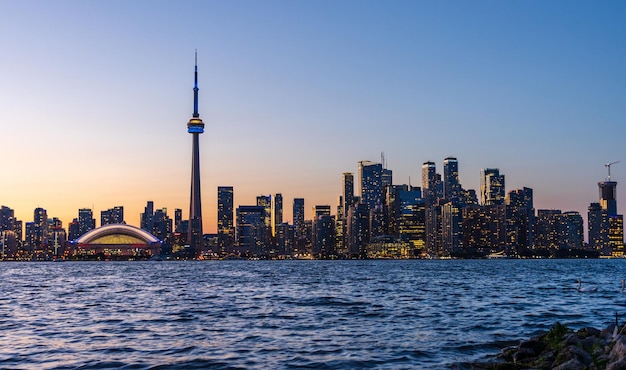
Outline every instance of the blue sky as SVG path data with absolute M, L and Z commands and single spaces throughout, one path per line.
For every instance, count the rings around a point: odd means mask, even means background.
M 625 160 L 612 168 L 612 177 L 618 184 L 618 212 L 626 203 L 622 183 L 626 169 L 624 145 L 626 108 L 626 3 L 619 1 L 391 1 L 6 1 L 0 2 L 0 124 L 2 135 L 0 203 L 14 208 L 21 219 L 31 221 L 34 207 L 41 206 L 68 224 L 82 206 L 96 211 L 124 204 L 127 222 L 136 225 L 146 200 L 154 200 L 155 206 L 188 210 L 191 140 L 185 125 L 192 112 L 193 54 L 198 49 L 201 116 L 207 126 L 201 138 L 202 189 L 205 230 L 215 230 L 217 185 L 234 185 L 236 204 L 254 204 L 256 195 L 283 192 L 287 217 L 290 221 L 292 198 L 305 197 L 307 210 L 317 204 L 337 205 L 343 171 L 356 172 L 358 160 L 378 160 L 384 151 L 396 184 L 419 184 L 421 163 L 432 159 L 441 172 L 444 157 L 457 156 L 464 188 L 478 188 L 480 168 L 497 167 L 505 174 L 507 191 L 525 186 L 534 188 L 535 207 L 585 212 L 589 203 L 598 200 L 597 182 L 607 177 L 605 162 Z

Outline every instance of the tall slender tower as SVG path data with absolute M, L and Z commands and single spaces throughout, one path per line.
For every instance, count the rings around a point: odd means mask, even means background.
M 201 255 L 203 243 L 202 220 L 200 178 L 199 136 L 204 130 L 204 124 L 198 113 L 198 85 L 197 50 L 195 56 L 194 87 L 194 110 L 193 115 L 187 124 L 188 132 L 193 135 L 192 158 L 191 185 L 190 207 L 188 233 L 188 242 L 190 249 L 189 253 L 191 257 L 197 257 Z

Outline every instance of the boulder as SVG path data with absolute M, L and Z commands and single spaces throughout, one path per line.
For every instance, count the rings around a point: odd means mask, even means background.
M 532 340 L 523 341 L 519 344 L 518 349 L 518 351 L 523 348 L 527 348 L 532 350 L 533 351 L 535 356 L 539 355 L 543 351 L 545 350 L 546 346 L 547 346 L 545 342 L 531 339 Z
M 573 358 L 568 361 L 564 363 L 553 368 L 551 369 L 554 370 L 584 370 L 586 366 L 575 358 Z
M 623 359 L 613 362 L 609 363 L 606 368 L 608 370 L 626 370 L 626 358 L 621 358 Z
M 571 361 L 569 360 L 576 359 L 584 365 L 590 365 L 593 359 L 590 354 L 579 348 L 574 345 L 569 345 L 560 352 L 557 356 L 555 361 L 555 365 L 565 364 L 565 363 Z
M 616 340 L 610 352 L 609 357 L 611 363 L 620 361 L 626 357 L 626 336 L 619 335 Z

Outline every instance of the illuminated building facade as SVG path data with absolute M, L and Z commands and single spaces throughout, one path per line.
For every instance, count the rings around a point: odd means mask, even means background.
M 500 174 L 498 168 L 487 168 L 485 169 L 481 169 L 481 184 L 480 182 L 481 190 L 481 205 L 499 205 L 505 203 L 505 176 Z
M 234 245 L 235 228 L 234 221 L 234 188 L 231 186 L 219 186 L 218 189 L 217 223 L 218 243 L 222 252 L 231 252 Z
M 112 224 L 125 224 L 124 217 L 124 206 L 117 206 L 107 210 L 101 211 L 101 226 Z

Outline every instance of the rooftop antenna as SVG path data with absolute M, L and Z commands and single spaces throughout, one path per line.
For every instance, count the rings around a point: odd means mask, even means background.
M 610 181 L 611 175 L 611 166 L 615 164 L 622 162 L 620 161 L 617 161 L 613 162 L 605 164 L 605 168 L 606 166 L 608 170 L 608 176 L 607 181 Z

